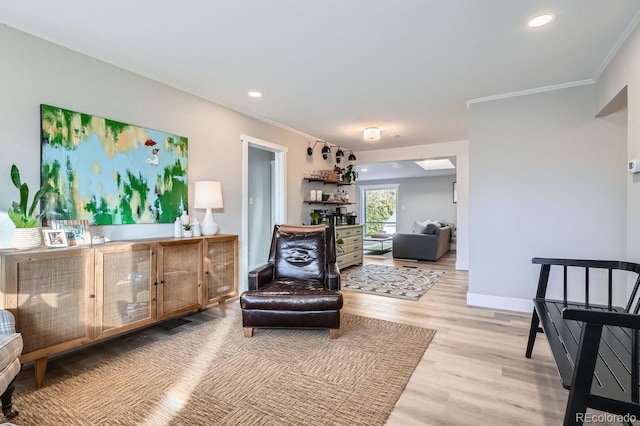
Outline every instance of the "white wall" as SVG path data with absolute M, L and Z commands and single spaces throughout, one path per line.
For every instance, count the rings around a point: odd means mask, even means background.
M 200 180 L 217 180 L 222 182 L 225 209 L 214 214 L 223 234 L 240 234 L 240 245 L 244 244 L 241 228 L 242 174 L 242 146 L 239 136 L 244 133 L 288 147 L 288 218 L 303 217 L 301 184 L 304 172 L 310 169 L 325 167 L 319 155 L 309 158 L 306 154 L 307 138 L 295 133 L 258 120 L 105 63 L 4 26 L 0 26 L 0 77 L 0 145 L 4 154 L 0 158 L 0 224 L 0 247 L 9 247 L 13 226 L 5 213 L 18 195 L 9 178 L 11 164 L 16 163 L 20 168 L 23 180 L 32 188 L 38 187 L 40 179 L 40 128 L 39 105 L 43 103 L 189 137 L 189 167 L 188 174 L 191 200 L 194 182 Z M 173 236 L 172 224 L 152 225 L 97 226 L 92 231 L 114 239 L 123 239 L 154 236 Z M 196 210 L 196 216 L 202 219 L 205 212 Z
M 409 147 L 379 150 L 363 151 L 357 153 L 358 161 L 362 163 L 369 163 L 434 158 L 456 156 L 458 201 L 456 205 L 457 227 L 456 269 L 465 270 L 469 268 L 469 212 L 468 208 L 469 186 L 469 141 L 446 142 L 433 144 L 427 144 Z
M 436 220 L 440 219 L 456 224 L 456 205 L 453 201 L 452 195 L 453 189 L 453 182 L 457 180 L 455 175 L 383 180 L 361 181 L 358 186 L 389 184 L 398 184 L 396 220 L 396 233 L 412 233 L 412 225 L 414 221 Z
M 623 120 L 595 119 L 595 86 L 589 85 L 470 105 L 470 122 L 469 256 L 470 264 L 468 304 L 529 311 L 537 284 L 538 267 L 531 264 L 532 257 L 555 257 L 609 259 L 624 259 L 626 254 L 626 125 Z
M 640 99 L 640 27 L 636 27 L 596 83 L 597 95 L 596 111 L 600 112 L 606 106 L 612 102 L 616 95 L 626 88 L 626 103 L 628 111 L 627 148 L 626 159 L 640 159 Z M 627 221 L 627 260 L 636 262 L 640 262 L 640 206 L 640 174 L 627 175 L 626 183 L 627 195 L 626 217 Z

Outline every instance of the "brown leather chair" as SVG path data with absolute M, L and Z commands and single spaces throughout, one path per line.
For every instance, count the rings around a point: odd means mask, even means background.
M 340 320 L 340 310 L 343 304 L 343 298 L 340 289 L 340 276 L 336 261 L 334 228 L 330 226 L 305 227 L 285 225 L 276 225 L 273 234 L 268 263 L 250 272 L 248 279 L 248 290 L 240 296 L 245 337 L 252 337 L 254 328 L 278 327 L 283 328 L 329 328 L 331 338 L 337 338 L 339 334 Z

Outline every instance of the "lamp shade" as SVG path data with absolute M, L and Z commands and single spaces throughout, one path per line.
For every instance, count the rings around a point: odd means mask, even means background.
M 216 181 L 199 181 L 195 183 L 194 208 L 203 209 L 211 208 L 214 209 L 223 207 L 223 203 L 221 183 Z

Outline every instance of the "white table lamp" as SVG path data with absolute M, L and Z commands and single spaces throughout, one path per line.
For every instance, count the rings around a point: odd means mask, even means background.
M 219 227 L 215 221 L 212 214 L 211 209 L 223 207 L 223 200 L 222 196 L 221 183 L 216 181 L 200 181 L 195 183 L 195 193 L 194 208 L 199 209 L 206 209 L 206 213 L 203 221 L 201 224 L 201 231 L 203 236 L 209 236 L 217 234 Z

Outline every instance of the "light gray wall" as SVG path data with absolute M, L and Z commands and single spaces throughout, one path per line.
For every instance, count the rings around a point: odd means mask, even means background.
M 249 171 L 248 188 L 249 195 L 248 218 L 249 238 L 248 251 L 249 270 L 259 265 L 267 262 L 272 232 L 272 204 L 273 200 L 272 187 L 272 161 L 276 158 L 273 152 L 249 146 L 248 162 Z
M 626 254 L 626 127 L 620 120 L 595 119 L 595 86 L 589 85 L 470 105 L 470 121 L 469 256 L 470 262 L 468 303 L 476 305 L 529 310 L 536 289 L 538 268 L 530 263 L 533 257 L 556 257 L 610 259 L 624 259 Z
M 455 175 L 387 180 L 362 181 L 358 184 L 358 188 L 361 186 L 387 184 L 398 184 L 396 223 L 396 233 L 411 233 L 413 221 L 437 220 L 442 219 L 456 224 L 456 205 L 453 201 L 452 195 L 453 183 L 456 179 Z
M 222 234 L 240 234 L 240 244 L 246 244 L 241 234 L 242 178 L 242 146 L 239 135 L 246 134 L 288 147 L 287 166 L 288 217 L 297 223 L 303 216 L 302 179 L 305 171 L 326 166 L 320 156 L 309 157 L 305 154 L 308 138 L 218 105 L 135 74 L 4 26 L 0 26 L 0 77 L 0 146 L 4 154 L 0 158 L 0 220 L 0 247 L 10 247 L 13 227 L 5 212 L 18 195 L 9 178 L 11 164 L 16 163 L 20 168 L 23 179 L 32 189 L 40 183 L 40 167 L 39 104 L 44 103 L 189 137 L 189 191 L 192 200 L 194 182 L 200 180 L 218 180 L 223 184 L 224 209 L 214 212 Z M 172 224 L 148 225 L 95 226 L 92 231 L 114 239 L 124 239 L 154 236 L 173 236 Z M 195 211 L 195 217 L 204 218 L 204 211 Z

